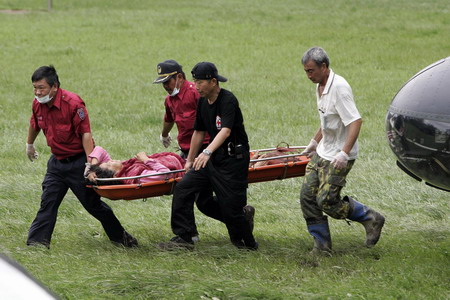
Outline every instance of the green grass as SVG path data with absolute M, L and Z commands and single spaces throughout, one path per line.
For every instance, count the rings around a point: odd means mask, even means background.
M 447 1 L 268 1 L 130 1 L 54 0 L 52 12 L 46 12 L 47 1 L 20 1 L 0 0 L 0 10 L 26 10 L 20 13 L 0 13 L 0 132 L 2 139 L 0 146 L 0 252 L 18 261 L 33 275 L 63 299 L 275 299 L 450 299 L 448 194 L 416 182 L 398 169 L 384 135 L 384 119 L 391 99 L 406 81 L 425 66 L 450 55 L 450 14 Z M 62 203 L 50 250 L 25 247 L 27 231 L 39 207 L 41 184 L 50 152 L 42 135 L 35 144 L 42 157 L 32 164 L 26 159 L 25 146 L 32 96 L 31 73 L 43 64 L 55 64 L 64 88 L 76 92 L 87 102 L 95 141 L 110 151 L 113 157 L 126 159 L 140 151 L 157 152 L 165 150 L 158 141 L 163 111 L 164 89 L 151 83 L 156 76 L 156 63 L 171 58 L 179 60 L 190 79 L 190 70 L 199 61 L 212 61 L 229 81 L 222 86 L 233 91 L 240 101 L 252 149 L 266 148 L 284 141 L 292 145 L 307 144 L 318 126 L 313 85 L 307 80 L 300 62 L 303 52 L 315 44 L 324 47 L 330 55 L 332 68 L 350 82 L 364 122 L 360 138 L 361 155 L 349 177 L 345 193 L 382 212 L 387 219 L 381 240 L 374 249 L 364 249 L 363 226 L 332 220 L 330 225 L 335 253 L 332 258 L 315 258 L 308 255 L 312 242 L 302 219 L 298 198 L 302 178 L 249 185 L 249 202 L 257 208 L 255 234 L 261 250 L 249 253 L 236 250 L 228 241 L 225 226 L 196 212 L 201 239 L 195 251 L 168 253 L 158 251 L 155 245 L 170 238 L 170 196 L 138 201 L 107 201 L 128 231 L 139 239 L 141 248 L 129 250 L 116 247 L 109 242 L 99 223 L 86 212 L 70 192 Z

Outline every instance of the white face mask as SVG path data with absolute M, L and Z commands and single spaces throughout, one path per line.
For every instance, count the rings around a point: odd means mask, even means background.
M 170 96 L 172 97 L 178 94 L 180 90 L 181 89 L 177 88 L 178 81 L 178 77 L 177 76 L 176 81 L 175 87 L 174 89 Z
M 50 93 L 45 96 L 41 97 L 35 96 L 35 98 L 39 103 L 43 104 L 47 103 L 52 100 L 53 97 L 50 97 L 49 94 L 50 94 Z

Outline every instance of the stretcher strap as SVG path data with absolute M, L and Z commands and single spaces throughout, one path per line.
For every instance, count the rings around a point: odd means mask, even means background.
M 288 171 L 288 163 L 285 163 L 284 169 L 284 173 L 281 179 L 285 179 Z

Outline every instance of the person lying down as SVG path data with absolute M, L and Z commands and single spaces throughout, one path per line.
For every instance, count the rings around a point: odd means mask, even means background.
M 90 166 L 87 170 L 85 176 L 90 183 L 108 185 L 142 183 L 165 180 L 171 178 L 182 176 L 184 173 L 165 174 L 139 178 L 113 181 L 97 181 L 96 178 L 133 177 L 131 176 L 148 175 L 176 170 L 180 170 L 184 168 L 185 160 L 175 153 L 168 152 L 156 153 L 149 156 L 144 152 L 140 152 L 133 158 L 124 161 L 111 159 L 109 154 L 103 147 L 96 146 L 89 156 L 91 160 Z M 251 159 L 259 159 L 272 157 L 274 159 L 255 162 L 250 162 L 249 167 L 259 167 L 269 165 L 284 163 L 290 161 L 299 161 L 300 157 L 293 157 L 278 159 L 275 157 L 288 154 L 289 150 L 281 148 L 274 151 L 262 154 L 256 151 L 251 154 Z
M 185 160 L 175 153 L 168 152 L 156 153 L 149 156 L 144 152 L 140 152 L 133 158 L 126 160 L 112 160 L 108 152 L 100 146 L 96 146 L 89 156 L 91 162 L 85 174 L 86 179 L 92 183 L 108 185 L 119 184 L 143 183 L 148 182 L 165 180 L 171 178 L 180 176 L 180 173 L 158 175 L 133 179 L 120 180 L 116 181 L 96 181 L 97 178 L 132 177 L 132 176 L 147 175 L 166 172 L 173 170 L 180 170 L 184 168 Z
M 254 162 L 250 162 L 250 167 L 259 167 L 269 165 L 281 164 L 282 163 L 299 161 L 301 160 L 299 156 L 296 156 L 284 158 L 276 158 L 276 157 L 290 154 L 294 154 L 292 149 L 279 147 L 275 150 L 270 152 L 260 153 L 258 150 L 251 153 L 251 160 L 254 160 L 268 158 L 272 158 L 273 156 L 273 159 Z

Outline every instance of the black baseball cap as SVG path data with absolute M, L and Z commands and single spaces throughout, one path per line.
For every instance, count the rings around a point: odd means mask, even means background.
M 216 67 L 213 63 L 209 62 L 200 62 L 195 65 L 191 72 L 192 75 L 194 79 L 200 79 L 198 80 L 215 78 L 220 82 L 226 82 L 227 80 L 228 79 L 218 74 L 218 71 Z
M 182 66 L 178 64 L 175 60 L 165 60 L 157 65 L 157 68 L 158 76 L 154 81 L 153 83 L 163 83 L 170 79 L 175 74 L 183 72 L 182 70 Z

